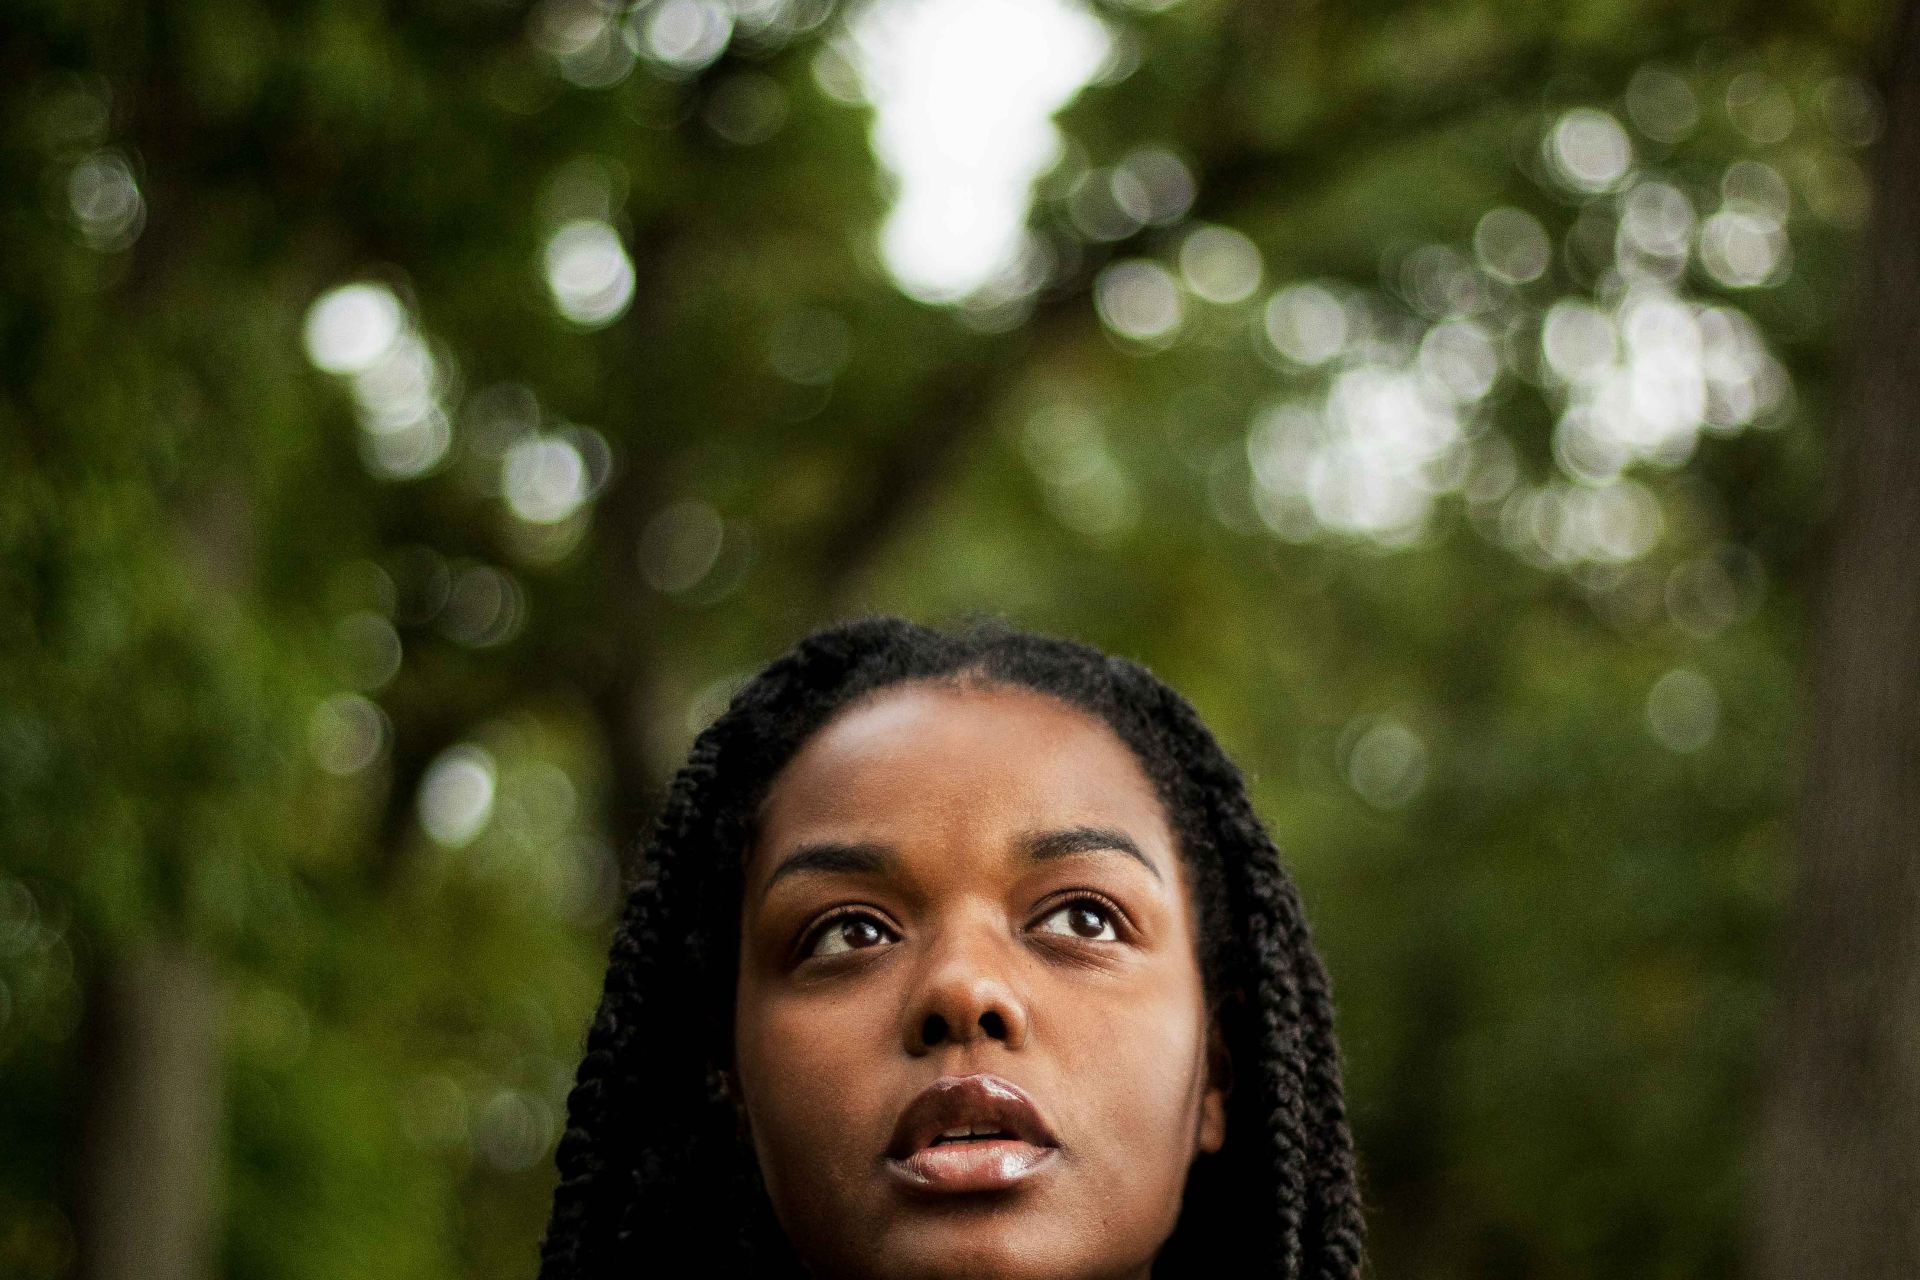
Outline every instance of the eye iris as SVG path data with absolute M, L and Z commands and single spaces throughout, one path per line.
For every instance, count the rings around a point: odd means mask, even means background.
M 876 943 L 880 940 L 878 928 L 873 921 L 864 917 L 852 917 L 843 921 L 840 926 L 841 938 L 851 947 L 856 947 L 866 943 Z
M 1072 929 L 1083 937 L 1096 937 L 1106 929 L 1105 914 L 1097 907 L 1086 905 L 1069 908 L 1069 922 Z

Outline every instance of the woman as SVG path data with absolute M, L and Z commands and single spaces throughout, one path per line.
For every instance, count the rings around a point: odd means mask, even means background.
M 746 685 L 696 741 L 667 798 L 621 921 L 557 1157 L 561 1177 L 542 1254 L 542 1280 L 698 1274 L 820 1278 L 1257 1276 L 1350 1280 L 1361 1272 L 1363 1224 L 1327 986 L 1293 887 L 1231 764 L 1188 702 L 1136 663 L 990 621 L 953 635 L 885 616 L 838 625 L 807 637 Z

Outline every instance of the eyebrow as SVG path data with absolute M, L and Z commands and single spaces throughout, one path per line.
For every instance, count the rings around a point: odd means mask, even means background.
M 898 852 L 886 843 L 822 841 L 801 846 L 774 869 L 760 892 L 763 898 L 780 879 L 803 872 L 882 875 L 898 862 Z M 1164 880 L 1162 873 L 1130 837 L 1115 829 L 1084 825 L 1027 834 L 1017 842 L 1028 861 L 1037 863 L 1085 852 L 1115 852 L 1134 858 L 1157 879 Z

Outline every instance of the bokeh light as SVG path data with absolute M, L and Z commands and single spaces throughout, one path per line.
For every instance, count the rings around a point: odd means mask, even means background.
M 1425 783 L 1429 757 L 1424 742 L 1406 725 L 1391 717 L 1364 717 L 1349 725 L 1342 738 L 1347 741 L 1344 773 L 1354 792 L 1370 805 L 1383 810 L 1399 809 L 1409 803 Z
M 1341 301 L 1324 286 L 1305 282 L 1278 290 L 1269 300 L 1264 311 L 1264 332 L 1276 351 L 1300 365 L 1318 366 L 1334 358 L 1345 348 L 1349 332 L 1347 315 Z
M 1490 274 L 1510 284 L 1521 284 L 1538 279 L 1550 264 L 1551 246 L 1538 220 L 1524 210 L 1500 206 L 1485 213 L 1476 226 L 1473 242 L 1478 261 Z
M 1691 668 L 1681 667 L 1667 672 L 1651 687 L 1646 704 L 1646 718 L 1649 731 L 1660 744 L 1677 753 L 1689 753 L 1701 750 L 1712 740 L 1720 723 L 1721 705 L 1717 689 L 1703 674 Z
M 630 72 L 635 62 L 633 49 L 622 39 L 616 12 L 591 0 L 545 0 L 533 10 L 529 25 L 529 39 L 555 60 L 563 77 L 580 88 L 604 88 L 618 82 Z
M 1442 323 L 1429 330 L 1419 345 L 1417 361 L 1426 389 L 1459 405 L 1468 405 L 1485 397 L 1491 390 L 1499 371 L 1499 359 L 1492 340 L 1483 328 L 1471 320 L 1453 319 Z
M 392 480 L 413 479 L 431 472 L 446 458 L 452 439 L 451 423 L 441 402 L 455 381 L 447 363 L 418 332 L 410 314 L 390 286 L 361 280 L 322 293 L 308 309 L 303 332 L 308 357 L 316 367 L 347 380 L 358 410 L 361 458 L 375 475 Z
M 1538 488 L 1516 487 L 1500 506 L 1500 529 L 1506 545 L 1520 558 L 1541 568 L 1563 568 L 1584 564 L 1624 564 L 1646 555 L 1656 544 L 1665 526 L 1659 503 L 1645 486 L 1628 478 L 1595 483 L 1552 481 Z
M 729 142 L 743 147 L 760 145 L 775 137 L 786 122 L 790 110 L 786 91 L 776 79 L 762 72 L 744 71 L 729 75 L 711 90 L 703 108 L 703 118 L 714 133 Z
M 1666 577 L 1662 598 L 1668 617 L 1677 629 L 1698 640 L 1710 639 L 1754 612 L 1764 592 L 1765 572 L 1758 556 L 1752 550 L 1729 543 L 1675 565 Z
M 404 318 L 403 308 L 391 289 L 381 284 L 361 282 L 338 287 L 321 296 L 308 310 L 304 331 L 307 354 L 316 367 L 333 374 L 352 375 L 372 368 L 392 347 L 401 330 Z
M 1699 113 L 1697 98 L 1687 79 L 1673 70 L 1650 64 L 1639 69 L 1630 80 L 1624 94 L 1629 117 L 1638 129 L 1648 137 L 1659 142 L 1676 143 L 1688 135 L 1698 123 Z
M 546 280 L 556 306 L 565 318 L 585 328 L 599 328 L 620 317 L 632 301 L 635 285 L 634 266 L 616 230 L 605 222 L 580 218 L 561 225 L 548 240 L 544 253 Z
M 1727 86 L 1725 97 L 1728 115 L 1738 129 L 1756 146 L 1769 147 L 1784 141 L 1794 129 L 1796 113 L 1791 93 L 1778 80 L 1760 70 L 1749 70 L 1734 77 Z
M 67 185 L 68 206 L 75 224 L 87 246 L 104 253 L 128 249 L 145 227 L 146 203 L 125 156 L 110 148 L 96 151 L 82 158 L 70 172 Z
M 734 31 L 734 16 L 731 7 L 716 0 L 660 0 L 656 4 L 636 6 L 628 27 L 636 45 L 664 72 L 687 76 L 713 63 L 726 48 Z
M 381 755 L 391 738 L 391 725 L 385 713 L 374 703 L 362 695 L 347 692 L 325 700 L 316 707 L 309 721 L 309 745 L 315 759 L 325 771 L 340 776 L 352 775 L 372 765 Z
M 516 1172 L 529 1168 L 544 1155 L 559 1133 L 558 1113 L 546 1100 L 524 1090 L 500 1089 L 481 1109 L 478 1119 L 477 1145 L 480 1152 L 494 1168 L 507 1172 Z
M 447 848 L 461 848 L 473 842 L 487 825 L 494 809 L 496 769 L 492 755 L 477 744 L 463 743 L 443 751 L 426 770 L 420 785 L 417 808 L 422 827 L 435 842 Z
M 656 590 L 669 594 L 684 593 L 699 584 L 719 561 L 725 536 L 725 525 L 718 513 L 707 503 L 690 498 L 666 506 L 649 520 L 639 540 L 638 557 L 642 577 Z
M 1117 207 L 1138 225 L 1161 226 L 1173 224 L 1186 215 L 1196 197 L 1196 184 L 1190 168 L 1175 152 L 1164 147 L 1150 145 L 1133 149 L 1112 171 L 1107 185 Z
M 1050 117 L 1098 70 L 1111 48 L 1105 26 L 1070 0 L 879 0 L 858 10 L 851 27 L 854 61 L 875 110 L 874 152 L 899 180 L 898 196 L 882 231 L 881 247 L 888 266 L 902 289 L 927 301 L 958 301 L 1007 267 L 1017 257 L 1033 181 L 1057 156 L 1061 142 Z
M 335 627 L 335 638 L 342 677 L 352 688 L 365 692 L 378 690 L 390 682 L 399 671 L 403 658 L 402 642 L 391 622 L 382 614 L 361 610 L 344 618 Z
M 1839 75 L 1828 78 L 1820 87 L 1817 100 L 1828 127 L 1846 144 L 1855 147 L 1867 147 L 1879 137 L 1884 124 L 1884 110 L 1874 87 L 1857 76 Z
M 520 519 L 537 524 L 553 524 L 567 519 L 580 509 L 589 496 L 589 477 L 586 464 L 574 442 L 557 436 L 528 436 L 509 447 L 501 467 L 501 494 L 509 507 Z
M 1219 304 L 1237 303 L 1251 296 L 1261 284 L 1263 267 L 1259 250 L 1247 236 L 1231 228 L 1220 226 L 1202 226 L 1190 231 L 1180 245 L 1179 262 L 1182 276 L 1191 291 L 1205 300 Z
M 1748 201 L 1729 204 L 1708 218 L 1699 231 L 1700 260 L 1713 279 L 1730 288 L 1753 288 L 1770 283 L 1782 268 L 1788 247 L 1783 226 L 1772 212 Z
M 1666 529 L 1659 501 L 1626 473 L 1637 466 L 1676 468 L 1692 457 L 1700 436 L 1774 422 L 1792 394 L 1789 379 L 1751 319 L 1737 308 L 1689 299 L 1682 292 L 1690 262 L 1723 288 L 1752 288 L 1777 283 L 1785 269 L 1789 187 L 1776 169 L 1754 158 L 1732 162 L 1720 182 L 1721 209 L 1702 222 L 1690 191 L 1662 175 L 1635 176 L 1632 148 L 1618 120 L 1594 107 L 1560 113 L 1547 127 L 1542 142 L 1555 181 L 1576 191 L 1583 205 L 1568 237 L 1613 252 L 1591 285 L 1531 304 L 1517 288 L 1548 277 L 1553 245 L 1538 216 L 1510 205 L 1488 210 L 1473 226 L 1471 257 L 1446 243 L 1418 246 L 1383 266 L 1396 295 L 1327 282 L 1298 282 L 1274 291 L 1263 310 L 1261 331 L 1291 389 L 1254 414 L 1245 440 L 1252 509 L 1276 536 L 1299 541 L 1325 533 L 1360 535 L 1387 546 L 1418 541 L 1437 496 L 1458 490 L 1481 515 L 1477 525 L 1525 560 L 1545 568 L 1625 564 L 1648 554 Z M 1482 408 L 1510 366 L 1558 406 L 1551 444 L 1560 479 L 1526 483 L 1505 440 L 1483 436 Z M 1685 115 L 1673 86 L 1651 71 L 1634 89 L 1643 113 Z M 1521 345 L 1536 334 L 1537 363 Z
M 1621 200 L 1616 254 L 1622 267 L 1655 274 L 1669 281 L 1677 277 L 1687 260 L 1695 225 L 1695 212 L 1691 201 L 1682 190 L 1666 182 L 1651 180 L 1636 183 Z
M 1048 508 L 1057 520 L 1097 546 L 1112 545 L 1132 530 L 1140 519 L 1139 492 L 1115 455 L 1099 419 L 1083 407 L 1068 403 L 1051 403 L 1029 414 L 1022 435 L 1022 449 L 1030 467 L 1044 484 Z
M 1611 114 L 1594 107 L 1579 107 L 1564 113 L 1546 135 L 1546 153 L 1555 176 L 1565 185 L 1575 191 L 1593 193 L 1612 189 L 1627 175 L 1633 163 L 1632 145 L 1625 131 Z
M 1183 321 L 1184 309 L 1180 287 L 1171 274 L 1159 263 L 1144 259 L 1126 259 L 1106 265 L 1095 280 L 1094 301 L 1101 320 L 1117 335 L 1148 346 L 1163 346 L 1169 343 Z
M 474 648 L 491 648 L 505 643 L 520 633 L 526 619 L 525 591 L 511 574 L 494 566 L 468 561 L 451 570 L 445 603 L 436 617 L 441 631 L 459 644 Z

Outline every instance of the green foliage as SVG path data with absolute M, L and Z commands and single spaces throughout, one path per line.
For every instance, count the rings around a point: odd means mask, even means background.
M 867 149 L 868 112 L 830 94 L 840 14 L 798 2 L 687 73 L 635 54 L 612 8 L 587 3 L 219 4 L 17 7 L 0 44 L 11 92 L 0 106 L 0 458 L 0 1132 L 0 1272 L 40 1278 L 71 1266 L 89 986 L 146 938 L 187 940 L 215 965 L 226 1011 L 223 1271 L 236 1277 L 527 1275 L 568 1081 L 597 988 L 619 870 L 682 750 L 740 680 L 812 623 L 862 608 L 940 620 L 988 610 L 1142 659 L 1191 696 L 1244 767 L 1299 879 L 1335 980 L 1380 1274 L 1723 1277 L 1737 1271 L 1748 1130 L 1784 873 L 1806 534 L 1819 509 L 1820 437 L 1877 109 L 1862 77 L 1880 7 L 1636 2 L 1107 5 L 1118 59 L 1061 117 L 1068 141 L 1032 212 L 1043 283 L 950 309 L 909 302 L 874 249 L 887 183 Z M 1614 359 L 1640 300 L 1651 361 L 1710 330 L 1726 369 L 1684 431 L 1598 461 L 1565 422 L 1581 401 L 1579 326 L 1600 317 Z M 1376 450 L 1345 500 L 1303 478 L 1336 466 L 1341 406 L 1372 388 L 1446 438 L 1416 467 Z M 557 311 L 550 255 L 594 227 L 616 232 L 634 283 L 624 306 Z M 314 317 L 349 284 L 393 304 L 384 359 L 315 366 Z M 1129 214 L 1125 182 L 1169 175 L 1192 187 L 1162 218 Z M 542 511 L 541 467 L 583 467 L 587 500 Z M 1330 305 L 1345 339 L 1315 360 L 1304 329 Z M 1631 163 L 1583 181 L 1578 169 L 1619 139 Z M 1541 238 L 1538 269 L 1486 265 Z M 1644 419 L 1688 392 L 1655 382 Z M 1684 205 L 1678 249 L 1651 246 Z M 1600 130 L 1553 151 L 1569 120 Z

